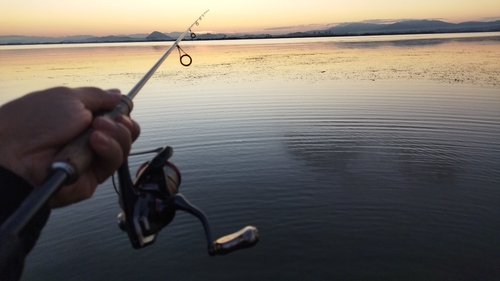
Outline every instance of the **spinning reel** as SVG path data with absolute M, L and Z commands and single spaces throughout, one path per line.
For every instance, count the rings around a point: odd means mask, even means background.
M 132 183 L 127 160 L 122 165 L 118 170 L 120 206 L 122 210 L 118 217 L 118 225 L 123 231 L 127 232 L 133 247 L 137 249 L 145 247 L 155 242 L 156 237 L 160 230 L 170 223 L 174 218 L 176 210 L 180 210 L 190 213 L 199 219 L 203 226 L 208 245 L 208 252 L 210 256 L 226 254 L 239 249 L 251 247 L 257 243 L 259 238 L 258 231 L 254 226 L 248 226 L 235 233 L 225 236 L 213 241 L 209 224 L 207 219 L 203 212 L 188 201 L 182 194 L 178 193 L 178 188 L 181 182 L 181 175 L 177 167 L 167 160 L 173 155 L 173 149 L 167 146 L 161 149 L 158 154 L 139 168 L 135 179 Z

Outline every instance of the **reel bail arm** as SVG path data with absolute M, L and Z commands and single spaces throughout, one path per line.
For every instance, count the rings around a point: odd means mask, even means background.
M 172 221 L 177 210 L 181 210 L 191 214 L 198 218 L 203 226 L 207 242 L 207 249 L 210 256 L 224 255 L 237 250 L 254 246 L 259 240 L 258 230 L 253 226 L 248 226 L 236 232 L 213 241 L 210 226 L 206 215 L 177 191 L 181 181 L 180 171 L 168 160 L 173 154 L 172 148 L 167 146 L 149 161 L 139 168 L 136 179 L 132 182 L 127 161 L 119 168 L 118 173 L 120 196 L 120 204 L 122 211 L 118 216 L 118 223 L 121 229 L 127 232 L 133 247 L 139 249 L 154 243 L 157 233 Z

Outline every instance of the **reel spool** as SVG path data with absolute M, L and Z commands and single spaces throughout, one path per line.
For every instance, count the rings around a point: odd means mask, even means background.
M 132 183 L 127 160 L 122 165 L 118 171 L 119 184 L 120 206 L 122 210 L 118 216 L 118 226 L 128 234 L 133 247 L 137 249 L 145 247 L 154 243 L 159 232 L 174 219 L 177 209 L 187 212 L 198 218 L 203 225 L 207 242 L 208 252 L 210 256 L 227 254 L 233 251 L 254 246 L 259 240 L 258 230 L 253 226 L 248 226 L 236 232 L 213 241 L 210 226 L 206 216 L 201 210 L 189 202 L 178 190 L 181 180 L 180 170 L 168 160 L 173 155 L 173 149 L 167 145 L 158 154 L 139 168 L 135 179 Z

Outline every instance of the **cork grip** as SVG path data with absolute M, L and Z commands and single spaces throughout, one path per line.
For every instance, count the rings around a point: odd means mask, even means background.
M 63 148 L 57 155 L 53 167 L 57 164 L 67 164 L 73 169 L 69 176 L 69 180 L 65 183 L 68 184 L 77 180 L 80 175 L 89 167 L 95 155 L 88 142 L 89 136 L 95 130 L 91 127 L 80 134 Z M 122 99 L 115 109 L 98 115 L 114 120 L 119 115 L 129 115 L 132 110 L 133 106 L 132 100 L 128 97 L 122 94 Z

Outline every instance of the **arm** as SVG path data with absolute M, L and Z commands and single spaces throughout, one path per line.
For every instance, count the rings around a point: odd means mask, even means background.
M 89 144 L 97 156 L 88 169 L 75 183 L 61 189 L 37 218 L 30 223 L 25 232 L 18 237 L 22 248 L 20 256 L 21 266 L 25 256 L 33 246 L 50 213 L 49 207 L 59 207 L 68 205 L 91 197 L 97 186 L 109 177 L 128 156 L 132 142 L 138 137 L 140 130 L 138 124 L 126 116 L 119 116 L 113 121 L 98 117 L 93 119 L 93 112 L 100 110 L 111 110 L 119 103 L 121 94 L 118 90 L 105 91 L 95 88 L 77 88 L 73 89 L 60 87 L 33 93 L 8 103 L 0 107 L 0 167 L 0 190 L 1 194 L 0 223 L 3 223 L 31 191 L 33 187 L 39 186 L 47 176 L 51 165 L 58 151 L 90 125 L 96 130 L 90 135 Z M 4 258 L 2 253 L 2 276 L 3 278 Z
M 39 236 L 41 231 L 48 219 L 50 214 L 50 208 L 46 205 L 33 219 L 27 226 L 24 231 L 20 233 L 19 237 L 0 237 L 0 280 L 18 280 L 21 275 L 24 263 L 24 259 L 34 246 Z M 30 184 L 23 179 L 12 172 L 0 166 L 0 224 L 3 224 L 7 219 L 19 206 L 23 201 L 31 192 L 33 188 Z

